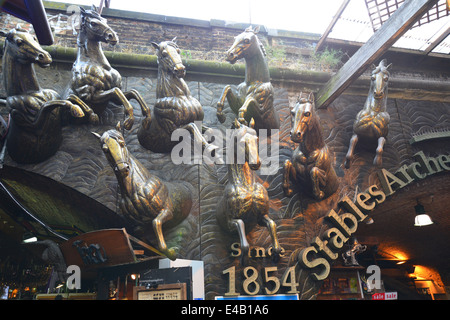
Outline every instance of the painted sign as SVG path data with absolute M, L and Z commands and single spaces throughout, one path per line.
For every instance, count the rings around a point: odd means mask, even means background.
M 383 293 L 376 293 L 372 295 L 372 300 L 396 300 L 398 299 L 398 295 L 397 292 L 387 292 Z

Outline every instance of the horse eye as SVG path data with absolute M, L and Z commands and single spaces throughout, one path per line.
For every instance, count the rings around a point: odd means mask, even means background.
M 162 56 L 166 57 L 168 55 L 167 51 L 164 50 L 161 52 Z
M 182 51 L 178 48 L 177 47 L 176 51 L 179 55 L 181 52 Z
M 96 27 L 99 25 L 95 22 L 90 22 L 91 27 L 95 28 Z
M 20 38 L 19 37 L 16 41 L 16 43 L 18 46 L 22 46 L 24 44 L 24 40 Z
M 384 81 L 388 81 L 389 77 L 387 76 L 385 76 L 383 77 Z
M 312 114 L 309 112 L 305 112 L 304 115 L 306 117 L 308 117 Z
M 102 146 L 102 151 L 106 153 L 106 151 L 107 153 L 109 149 L 108 148 L 108 147 L 105 145 Z
M 244 42 L 245 44 L 249 44 L 250 43 L 250 39 L 246 38 L 245 37 Z
M 377 78 L 373 75 L 371 77 L 372 82 L 373 81 Z

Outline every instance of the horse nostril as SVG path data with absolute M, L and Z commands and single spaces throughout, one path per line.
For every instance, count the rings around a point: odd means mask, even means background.
M 38 60 L 42 60 L 41 61 L 45 59 L 45 55 L 41 53 L 39 53 L 38 56 Z

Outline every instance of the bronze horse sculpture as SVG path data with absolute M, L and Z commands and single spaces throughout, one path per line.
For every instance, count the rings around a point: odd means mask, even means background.
M 86 10 L 80 7 L 81 15 L 81 26 L 77 40 L 77 57 L 72 68 L 72 78 L 69 86 L 67 90 L 69 94 L 74 94 L 91 107 L 93 109 L 88 112 L 90 122 L 98 122 L 98 115 L 105 110 L 109 101 L 124 106 L 126 117 L 123 123 L 123 127 L 127 130 L 131 129 L 134 123 L 133 107 L 128 100 L 135 99 L 139 104 L 143 115 L 146 119 L 150 114 L 149 109 L 138 92 L 134 89 L 127 92 L 121 91 L 122 83 L 122 79 L 120 74 L 116 69 L 112 68 L 103 51 L 101 46 L 101 42 L 107 43 L 114 46 L 118 41 L 118 37 L 115 31 L 107 24 L 107 20 L 100 16 L 94 5 L 92 10 Z
M 179 223 L 188 216 L 192 205 L 192 196 L 188 186 L 180 182 L 165 182 L 156 176 L 150 173 L 127 149 L 121 130 L 120 122 L 116 128 L 107 131 L 101 135 L 93 133 L 99 139 L 103 151 L 116 176 L 121 192 L 120 207 L 124 215 L 136 227 L 145 231 L 145 228 L 151 224 L 156 235 L 159 250 L 169 258 L 175 261 L 177 255 L 174 248 L 168 248 L 163 235 L 163 224 L 169 228 Z
M 367 99 L 363 108 L 357 115 L 353 127 L 353 133 L 344 165 L 348 169 L 353 158 L 356 145 L 360 141 L 366 145 L 377 144 L 376 155 L 373 161 L 374 166 L 382 166 L 382 157 L 384 146 L 388 132 L 390 119 L 390 115 L 386 110 L 389 77 L 390 75 L 388 70 L 392 64 L 386 65 L 387 62 L 384 58 L 377 67 L 373 65 L 373 69 L 371 77 L 371 82 Z
M 236 37 L 234 43 L 227 52 L 226 60 L 232 64 L 236 63 L 240 59 L 245 59 L 246 64 L 245 75 L 245 81 L 239 85 L 235 93 L 230 85 L 226 85 L 217 104 L 217 116 L 220 122 L 224 123 L 225 119 L 223 109 L 226 98 L 233 112 L 237 115 L 240 122 L 247 124 L 251 118 L 255 119 L 255 128 L 257 131 L 261 129 L 279 129 L 279 118 L 273 106 L 274 94 L 274 90 L 270 80 L 269 70 L 266 58 L 266 51 L 257 36 L 260 28 L 255 28 L 249 27 L 242 33 Z
M 152 43 L 156 50 L 158 68 L 156 100 L 150 120 L 144 121 L 138 132 L 138 140 L 143 147 L 154 152 L 163 153 L 169 153 L 179 141 L 172 141 L 172 133 L 177 129 L 185 129 L 189 131 L 193 138 L 205 148 L 215 148 L 207 143 L 200 130 L 194 122 L 203 120 L 204 116 L 203 109 L 199 101 L 192 96 L 189 88 L 184 79 L 186 72 L 180 54 L 180 50 L 174 39 L 170 41 L 165 41 L 158 43 Z
M 286 160 L 284 166 L 283 188 L 286 195 L 290 197 L 293 193 L 292 182 L 301 186 L 308 191 L 318 200 L 324 199 L 334 193 L 338 187 L 338 179 L 332 164 L 332 160 L 329 149 L 324 140 L 320 126 L 320 120 L 315 110 L 313 93 L 307 98 L 300 98 L 291 112 L 293 123 L 291 133 L 291 140 L 299 145 L 293 152 L 291 160 Z
M 246 236 L 246 229 L 252 228 L 255 223 L 267 227 L 272 240 L 273 254 L 274 258 L 278 256 L 281 251 L 276 230 L 276 224 L 269 216 L 269 199 L 267 191 L 263 185 L 257 181 L 256 176 L 253 171 L 258 170 L 261 164 L 258 153 L 258 138 L 254 126 L 254 121 L 252 118 L 249 127 L 239 122 L 235 119 L 231 138 L 235 145 L 235 149 L 227 151 L 233 152 L 231 157 L 227 152 L 228 182 L 224 191 L 224 195 L 219 202 L 217 208 L 216 215 L 218 222 L 226 231 L 238 233 L 244 258 L 249 249 L 249 245 Z
M 42 69 L 47 67 L 53 62 L 50 54 L 41 48 L 35 36 L 31 35 L 27 30 L 17 28 L 6 32 L 0 32 L 1 35 L 6 37 L 2 64 L 4 85 L 7 96 L 6 102 L 10 110 L 10 121 L 6 141 L 6 147 L 11 158 L 18 163 L 38 163 L 47 159 L 56 153 L 62 141 L 62 114 L 61 109 L 66 111 L 70 116 L 79 118 L 84 116 L 83 110 L 89 110 L 88 106 L 83 103 L 79 103 L 73 96 L 69 96 L 67 100 L 62 100 L 59 94 L 55 90 L 41 88 L 35 73 L 34 64 L 38 64 Z M 70 100 L 80 105 L 75 105 Z

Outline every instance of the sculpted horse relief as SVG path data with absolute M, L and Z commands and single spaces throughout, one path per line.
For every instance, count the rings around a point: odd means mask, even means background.
M 85 10 L 80 6 L 81 16 L 81 28 L 77 40 L 78 49 L 76 61 L 74 62 L 72 70 L 72 78 L 67 92 L 76 96 L 87 104 L 93 109 L 88 112 L 90 122 L 98 122 L 98 115 L 104 111 L 109 101 L 119 104 L 124 106 L 126 117 L 124 121 L 123 126 L 126 130 L 130 130 L 134 123 L 133 107 L 128 100 L 135 99 L 139 104 L 142 111 L 142 115 L 146 118 L 150 116 L 149 110 L 139 93 L 135 90 L 131 90 L 127 92 L 122 92 L 122 78 L 119 72 L 111 66 L 102 50 L 101 44 L 102 42 L 114 45 L 118 42 L 118 37 L 114 30 L 108 25 L 106 20 L 97 12 L 94 5 L 92 10 Z
M 355 146 L 360 141 L 367 145 L 377 143 L 376 155 L 373 161 L 374 166 L 382 166 L 382 156 L 389 129 L 390 116 L 386 109 L 389 78 L 390 74 L 388 70 L 392 64 L 387 65 L 387 61 L 385 59 L 380 62 L 378 66 L 373 66 L 371 78 L 371 82 L 367 99 L 363 108 L 357 115 L 353 127 L 353 133 L 344 165 L 348 169 L 354 156 Z
M 151 120 L 144 120 L 138 132 L 138 138 L 141 145 L 145 148 L 154 152 L 163 153 L 169 153 L 179 141 L 172 141 L 172 134 L 177 129 L 185 129 L 190 132 L 194 140 L 199 143 L 205 148 L 215 148 L 207 143 L 200 130 L 194 122 L 201 122 L 204 117 L 203 109 L 199 101 L 192 96 L 189 88 L 184 79 L 186 72 L 180 54 L 180 50 L 174 39 L 170 41 L 163 41 L 159 43 L 152 43 L 156 50 L 158 65 L 158 72 L 156 98 L 157 99 L 152 112 Z
M 294 192 L 293 187 L 293 183 L 302 187 L 311 193 L 318 200 L 324 199 L 334 193 L 338 187 L 338 179 L 334 169 L 331 154 L 323 138 L 320 126 L 319 117 L 316 112 L 314 104 L 314 98 L 311 93 L 307 99 L 301 97 L 291 112 L 293 123 L 291 133 L 291 139 L 294 143 L 298 143 L 298 147 L 294 151 L 291 160 L 286 160 L 284 166 L 283 188 L 286 195 L 291 196 Z
M 265 50 L 257 35 L 259 31 L 259 27 L 254 28 L 250 27 L 236 37 L 234 43 L 227 52 L 226 60 L 232 64 L 236 63 L 239 59 L 245 59 L 246 64 L 245 75 L 245 81 L 238 86 L 237 92 L 233 91 L 231 86 L 227 85 L 223 90 L 222 94 L 217 104 L 217 117 L 222 123 L 226 120 L 223 111 L 225 100 L 227 100 L 233 112 L 237 114 L 239 121 L 246 124 L 253 118 L 255 121 L 255 129 L 279 129 L 279 120 L 278 115 L 273 106 L 274 94 L 274 90 L 270 80 L 269 68 L 267 63 Z
M 246 256 L 249 249 L 249 245 L 246 236 L 246 230 L 251 228 L 257 223 L 267 228 L 271 237 L 274 255 L 274 258 L 278 256 L 281 250 L 276 230 L 276 224 L 269 216 L 269 199 L 267 191 L 263 185 L 256 180 L 255 170 L 258 170 L 261 164 L 258 153 L 258 138 L 254 129 L 254 123 L 253 118 L 250 122 L 250 127 L 235 120 L 233 127 L 231 140 L 236 142 L 234 151 L 234 160 L 227 164 L 228 170 L 228 182 L 225 187 L 224 194 L 218 204 L 216 213 L 218 222 L 225 230 L 238 233 L 240 240 L 241 247 L 244 253 L 242 257 Z
M 62 141 L 62 114 L 61 109 L 68 112 L 71 117 L 83 117 L 86 110 L 91 109 L 82 102 L 76 101 L 73 96 L 69 96 L 67 100 L 62 100 L 59 94 L 51 89 L 41 89 L 34 68 L 34 63 L 43 68 L 47 67 L 53 62 L 50 54 L 41 48 L 36 38 L 26 30 L 17 28 L 7 32 L 1 31 L 0 35 L 6 37 L 2 63 L 4 85 L 7 96 L 6 102 L 10 110 L 10 122 L 7 135 L 6 146 L 9 154 L 13 160 L 19 163 L 37 163 L 47 159 L 56 153 Z
M 177 255 L 174 248 L 168 248 L 163 235 L 163 225 L 173 226 L 179 223 L 188 216 L 192 206 L 192 196 L 188 186 L 180 182 L 165 182 L 158 177 L 150 173 L 133 155 L 129 153 L 122 135 L 119 126 L 115 129 L 109 130 L 101 135 L 93 134 L 100 139 L 100 143 L 103 151 L 116 176 L 121 192 L 120 207 L 125 217 L 129 219 L 135 226 L 144 229 L 151 224 L 156 235 L 159 250 L 169 258 L 175 260 Z

